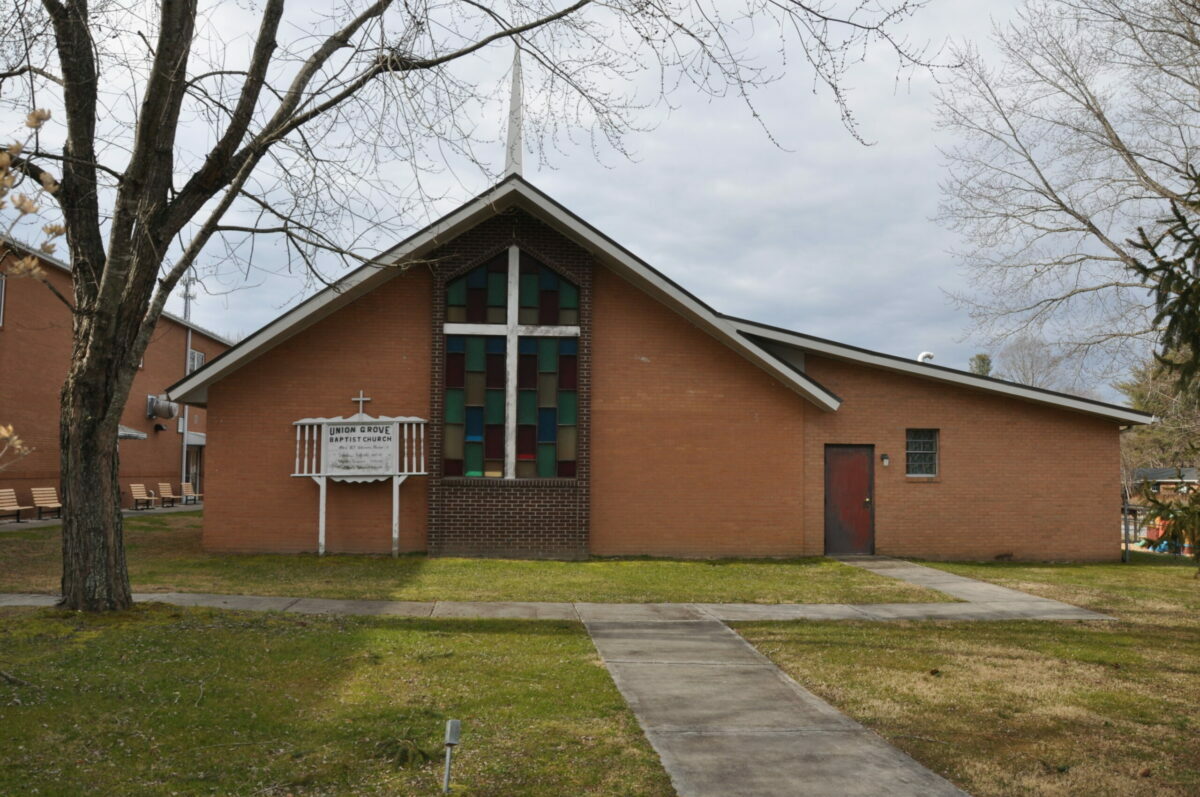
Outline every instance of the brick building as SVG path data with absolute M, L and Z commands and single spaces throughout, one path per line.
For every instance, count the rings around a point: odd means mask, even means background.
M 515 174 L 275 321 L 169 389 L 172 398 L 208 409 L 211 430 L 204 544 L 213 551 L 313 551 L 318 546 L 320 506 L 324 506 L 324 549 L 333 552 L 386 552 L 395 549 L 445 554 L 577 557 L 589 555 L 781 556 L 860 552 L 939 558 L 1113 559 L 1118 556 L 1119 429 L 1152 419 L 1129 409 L 882 354 L 719 314 Z M 370 396 L 369 417 L 421 417 L 424 463 L 394 491 L 386 482 L 312 479 L 308 432 L 294 421 L 351 416 L 351 398 Z
M 30 487 L 59 487 L 59 396 L 69 365 L 72 340 L 71 312 L 42 284 L 29 278 L 6 278 L 0 267 L 0 423 L 13 426 L 32 452 L 0 473 L 0 488 L 16 488 L 19 503 L 30 505 Z M 228 349 L 229 342 L 182 319 L 164 313 L 146 351 L 121 420 L 120 473 L 123 505 L 130 506 L 129 483 L 141 483 L 156 491 L 158 482 L 171 482 L 177 491 L 180 481 L 190 481 L 202 491 L 207 437 L 204 410 L 180 407 L 172 418 L 161 405 L 155 418 L 148 411 L 148 397 L 165 398 L 165 389 L 194 369 Z M 68 264 L 26 249 L 14 241 L 4 246 L 40 256 L 48 279 L 62 295 L 71 296 L 71 273 Z

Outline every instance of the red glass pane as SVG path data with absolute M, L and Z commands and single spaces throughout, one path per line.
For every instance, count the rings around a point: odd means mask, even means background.
M 486 323 L 487 313 L 487 307 L 486 300 L 487 298 L 486 289 L 469 289 L 467 293 L 467 323 Z
M 507 272 L 508 264 L 508 253 L 505 251 L 491 259 L 486 265 L 488 271 L 497 272 Z
M 465 354 L 461 353 L 451 353 L 447 355 L 446 364 L 446 386 L 452 388 L 462 388 L 465 384 Z
M 557 325 L 559 322 L 559 294 L 558 290 L 542 290 L 540 293 L 538 323 L 544 325 Z
M 537 355 L 520 355 L 518 365 L 518 389 L 537 389 Z
M 446 477 L 463 476 L 463 460 L 452 460 L 448 459 L 443 461 L 443 472 Z
M 577 373 L 578 367 L 576 355 L 560 355 L 559 362 L 559 385 L 560 389 L 572 390 L 577 388 Z
M 506 380 L 506 358 L 504 354 L 488 354 L 486 360 L 486 386 L 489 388 L 495 388 L 504 389 Z
M 536 426 L 519 426 L 517 430 L 517 455 L 518 459 L 525 459 L 532 460 L 536 458 Z
M 576 478 L 576 461 L 559 461 L 557 464 L 557 473 L 558 477 L 569 478 Z
M 485 430 L 485 457 L 488 459 L 504 459 L 504 427 L 501 425 L 488 425 Z

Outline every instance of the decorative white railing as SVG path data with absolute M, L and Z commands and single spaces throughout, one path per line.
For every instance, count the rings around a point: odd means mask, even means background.
M 294 477 L 329 477 L 337 480 L 354 481 L 393 476 L 427 475 L 425 444 L 425 420 L 417 417 L 340 418 L 306 418 L 295 422 L 295 442 Z M 347 435 L 347 431 L 357 432 L 357 436 Z

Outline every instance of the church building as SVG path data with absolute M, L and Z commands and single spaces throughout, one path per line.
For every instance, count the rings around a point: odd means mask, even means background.
M 169 389 L 170 398 L 207 409 L 209 433 L 204 543 L 208 551 L 374 553 L 578 558 L 587 556 L 762 557 L 863 553 L 943 559 L 1111 560 L 1119 557 L 1119 431 L 1153 418 L 1130 409 L 883 354 L 719 313 L 519 176 L 511 176 L 266 326 Z

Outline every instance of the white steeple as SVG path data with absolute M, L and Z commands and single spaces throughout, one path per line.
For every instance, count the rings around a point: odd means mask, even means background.
M 523 116 L 523 94 L 521 64 L 519 47 L 514 47 L 510 108 L 507 137 L 505 176 L 522 174 L 522 161 L 523 147 L 522 138 Z

